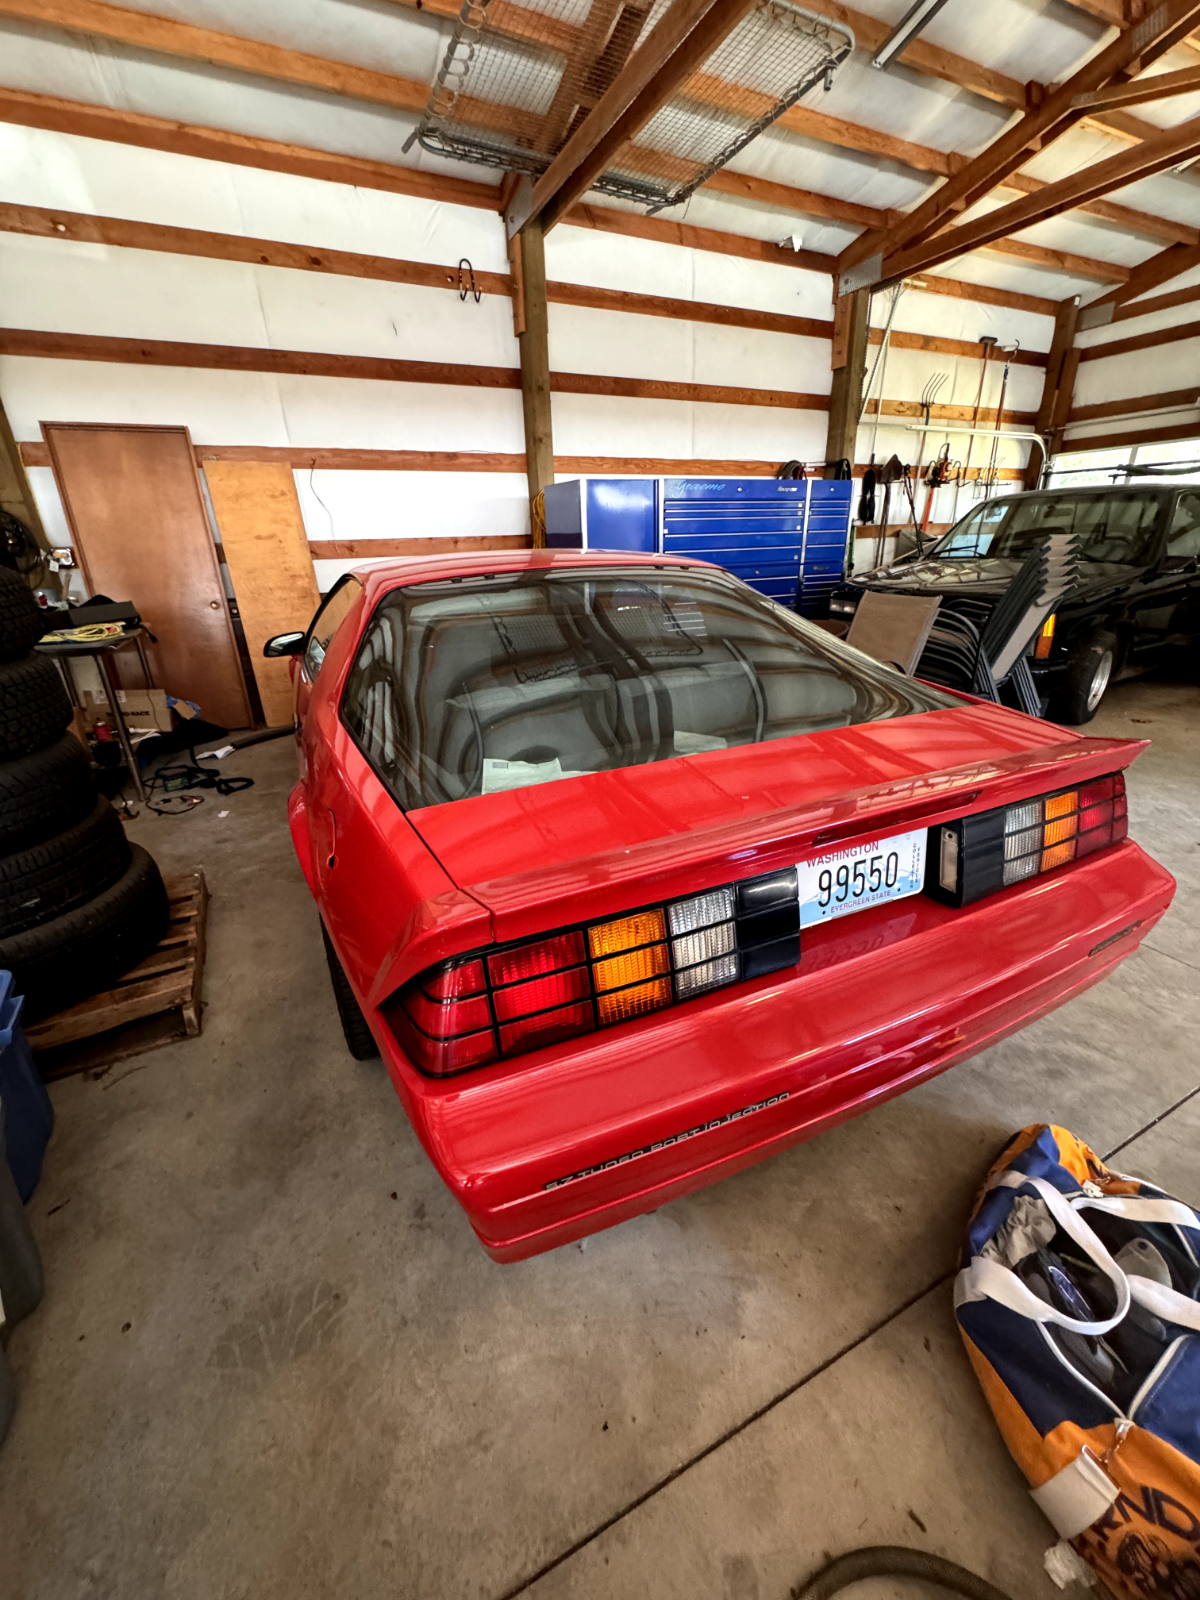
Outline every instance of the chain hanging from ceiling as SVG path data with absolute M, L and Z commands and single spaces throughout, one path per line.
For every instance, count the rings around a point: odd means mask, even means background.
M 543 172 L 665 14 L 670 0 L 543 0 L 538 8 L 519 0 L 465 0 L 421 121 L 404 148 L 416 142 L 432 153 L 536 177 Z M 760 0 L 695 74 L 622 151 L 594 187 L 654 211 L 677 206 L 819 82 L 827 87 L 856 44 L 852 30 L 786 0 Z

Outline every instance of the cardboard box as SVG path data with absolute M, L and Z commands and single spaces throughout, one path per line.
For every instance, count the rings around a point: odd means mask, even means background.
M 130 732 L 170 732 L 174 725 L 171 711 L 168 706 L 166 692 L 160 689 L 128 689 L 117 691 L 122 715 Z M 111 717 L 107 696 L 98 691 L 84 690 L 84 713 L 90 727 Z

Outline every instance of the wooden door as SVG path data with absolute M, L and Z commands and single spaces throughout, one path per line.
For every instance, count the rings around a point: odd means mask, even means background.
M 204 718 L 230 728 L 245 727 L 252 721 L 246 687 L 187 428 L 44 422 L 42 429 L 88 591 L 132 602 L 158 642 L 148 646 L 158 686 L 178 697 L 198 703 Z
M 307 629 L 321 601 L 291 466 L 284 463 L 212 460 L 204 468 L 225 559 L 235 593 L 242 627 L 267 726 L 285 726 L 294 719 L 294 692 L 288 658 L 263 659 L 262 648 L 267 639 L 282 632 Z

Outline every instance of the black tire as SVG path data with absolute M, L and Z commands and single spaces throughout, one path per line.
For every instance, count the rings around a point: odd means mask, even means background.
M 168 897 L 155 861 L 141 846 L 131 845 L 131 863 L 122 877 L 101 895 L 65 915 L 0 942 L 0 968 L 14 972 L 13 993 L 25 995 L 22 1021 L 36 1021 L 106 988 L 150 953 L 166 933 L 169 915 Z
M 29 655 L 20 660 L 0 663 L 0 760 L 7 760 L 36 751 L 58 740 L 71 720 L 72 706 L 54 661 L 44 656 Z
M 9 660 L 25 656 L 42 636 L 45 629 L 45 618 L 24 578 L 13 570 L 0 567 L 0 660 Z
M 36 846 L 0 858 L 0 938 L 7 938 L 63 915 L 104 893 L 124 874 L 130 864 L 130 846 L 119 818 L 107 799 L 99 797 L 86 817 L 68 830 Z
M 1069 725 L 1082 725 L 1092 720 L 1118 663 L 1120 642 L 1112 632 L 1101 632 L 1072 649 L 1061 686 L 1055 691 L 1050 709 L 1052 720 Z
M 68 732 L 54 743 L 31 754 L 0 763 L 0 855 L 8 855 L 54 837 L 79 823 L 95 805 L 96 789 L 87 752 L 76 737 Z
M 347 1046 L 353 1058 L 361 1061 L 378 1057 L 379 1050 L 322 922 L 321 929 L 337 1011 Z

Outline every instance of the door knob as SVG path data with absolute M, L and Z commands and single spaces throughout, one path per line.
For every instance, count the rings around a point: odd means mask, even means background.
M 220 602 L 217 600 L 213 600 L 209 602 L 211 609 L 220 609 Z

